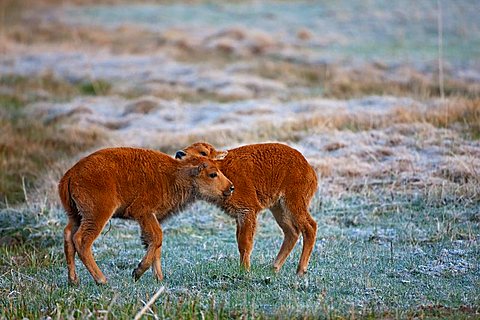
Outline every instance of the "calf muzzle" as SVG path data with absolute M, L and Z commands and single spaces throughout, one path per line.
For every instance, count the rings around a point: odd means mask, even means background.
M 232 185 L 228 188 L 230 189 L 228 189 L 223 192 L 224 196 L 230 196 L 234 191 L 234 186 Z

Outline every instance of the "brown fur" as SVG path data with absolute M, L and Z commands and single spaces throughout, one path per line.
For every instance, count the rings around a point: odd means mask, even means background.
M 257 218 L 257 214 L 263 209 L 269 208 L 284 233 L 284 241 L 273 265 L 275 271 L 279 271 L 298 240 L 300 232 L 303 236 L 303 249 L 297 270 L 297 274 L 301 275 L 305 273 L 315 242 L 317 225 L 309 213 L 308 208 L 312 198 L 317 189 L 317 177 L 314 170 L 300 152 L 286 145 L 275 143 L 258 144 L 248 145 L 226 151 L 218 151 L 212 146 L 206 143 L 199 142 L 184 149 L 176 155 L 187 160 L 194 156 L 207 156 L 213 159 L 219 159 L 219 169 L 235 184 L 235 192 L 232 196 L 221 203 L 222 208 L 237 221 L 237 240 L 241 264 L 248 270 L 250 266 L 250 256 L 252 251 Z
M 65 173 L 59 184 L 59 195 L 69 219 L 64 232 L 64 247 L 68 270 L 68 278 L 71 283 L 78 283 L 74 260 L 76 252 L 88 270 L 98 284 L 106 283 L 106 279 L 94 260 L 91 250 L 92 244 L 111 217 L 116 217 L 136 220 L 140 225 L 142 238 L 147 250 L 145 256 L 134 270 L 133 275 L 136 281 L 151 265 L 157 280 L 163 280 L 161 262 L 162 230 L 160 224 L 162 220 L 181 210 L 188 204 L 197 199 L 202 199 L 212 202 L 218 202 L 231 195 L 233 188 L 232 184 L 219 170 L 214 161 L 204 157 L 193 158 L 185 161 L 180 161 L 160 152 L 151 150 L 130 148 L 111 148 L 98 151 L 82 159 Z

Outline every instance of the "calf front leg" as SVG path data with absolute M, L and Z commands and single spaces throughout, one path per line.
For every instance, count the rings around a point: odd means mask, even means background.
M 161 245 L 155 252 L 155 260 L 154 260 L 152 268 L 154 276 L 157 280 L 157 281 L 161 281 L 163 280 L 163 276 L 161 264 Z
M 254 236 L 256 228 L 256 219 L 257 217 L 256 212 L 250 212 L 238 216 L 237 221 L 237 240 L 238 248 L 240 255 L 240 263 L 242 267 L 246 270 L 250 270 L 250 258 L 252 250 L 253 250 Z
M 160 225 L 154 214 L 147 214 L 137 219 L 142 232 L 142 240 L 147 246 L 145 255 L 138 265 L 133 271 L 132 275 L 136 281 L 140 278 L 147 269 L 155 262 L 154 268 L 157 279 L 161 280 L 163 277 L 160 265 L 161 266 L 160 258 L 162 241 L 163 237 Z

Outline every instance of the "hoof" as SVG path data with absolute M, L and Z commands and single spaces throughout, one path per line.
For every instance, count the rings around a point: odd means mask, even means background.
M 133 278 L 135 282 L 137 282 L 141 276 L 141 274 L 139 274 L 138 268 L 135 268 L 132 273 L 132 278 Z
M 155 273 L 154 274 L 154 278 L 155 278 L 157 282 L 159 282 L 163 281 L 164 278 L 162 274 L 158 275 Z
M 250 272 L 250 265 L 246 265 L 242 263 L 240 265 L 240 270 L 247 273 Z
M 297 272 L 297 276 L 301 277 L 305 275 L 307 272 L 302 270 L 298 270 Z
M 68 280 L 68 284 L 71 286 L 78 286 L 80 282 L 78 277 L 77 276 L 74 278 L 69 278 Z
M 103 286 L 107 284 L 107 279 L 105 278 L 100 278 L 102 279 L 95 280 L 95 281 L 98 286 Z
M 248 269 L 244 267 L 240 267 L 240 272 L 246 274 L 250 273 L 250 268 L 248 268 Z

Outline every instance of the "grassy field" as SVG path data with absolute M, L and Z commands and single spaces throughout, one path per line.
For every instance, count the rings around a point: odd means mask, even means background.
M 164 291 L 142 318 L 147 319 L 291 319 L 345 319 L 368 318 L 405 319 L 480 319 L 480 76 L 478 44 L 478 4 L 469 1 L 441 2 L 425 0 L 408 5 L 383 1 L 295 2 L 143 1 L 135 6 L 124 0 L 28 0 L 0 2 L 0 319 L 132 319 L 161 287 Z M 94 256 L 110 283 L 98 287 L 77 257 L 77 267 L 82 284 L 69 287 L 63 252 L 63 229 L 67 220 L 56 195 L 56 185 L 62 174 L 82 156 L 102 147 L 123 145 L 153 148 L 170 154 L 199 139 L 223 149 L 249 143 L 279 141 L 300 150 L 318 173 L 319 188 L 310 209 L 318 225 L 318 236 L 306 277 L 295 276 L 301 248 L 301 239 L 278 275 L 270 269 L 282 242 L 282 233 L 269 211 L 260 215 L 250 273 L 240 270 L 235 235 L 235 222 L 217 208 L 200 201 L 163 224 L 164 234 L 162 261 L 165 280 L 157 283 L 149 269 L 137 283 L 130 276 L 144 252 L 137 223 L 112 219 L 94 245 Z M 438 59 L 438 3 L 444 8 L 444 99 L 440 98 Z
M 100 266 L 109 278 L 109 285 L 97 287 L 85 268 L 78 262 L 81 286 L 68 287 L 62 250 L 60 245 L 64 216 L 58 209 L 39 208 L 1 211 L 0 222 L 4 234 L 2 241 L 9 239 L 17 244 L 13 246 L 1 246 L 1 318 L 83 318 L 88 317 L 131 318 L 162 285 L 167 289 L 148 313 L 148 317 L 171 318 L 215 318 L 234 317 L 263 318 L 267 317 L 334 318 L 378 317 L 397 318 L 415 317 L 426 318 L 477 318 L 479 313 L 480 282 L 479 273 L 480 249 L 478 245 L 479 223 L 478 206 L 451 204 L 443 206 L 428 206 L 422 199 L 370 200 L 350 198 L 321 202 L 317 196 L 314 201 L 312 213 L 319 224 L 319 234 L 308 273 L 303 279 L 294 275 L 300 246 L 296 248 L 281 272 L 274 275 L 270 268 L 283 236 L 269 213 L 261 216 L 250 273 L 243 273 L 238 266 L 233 222 L 217 209 L 201 202 L 165 224 L 163 263 L 166 278 L 163 283 L 157 283 L 149 270 L 136 284 L 129 275 L 143 254 L 138 227 L 133 223 L 114 220 L 96 243 L 94 251 Z M 15 228 L 11 226 L 13 216 Z
M 104 143 L 89 136 L 67 134 L 56 126 L 47 125 L 46 136 L 39 138 L 45 127 L 35 120 L 37 132 L 18 128 L 19 141 L 30 141 L 23 152 L 9 153 L 7 172 L 17 180 L 10 194 L 19 194 L 15 207 L 4 203 L 0 213 L 0 318 L 11 319 L 34 318 L 132 318 L 161 286 L 165 286 L 165 291 L 144 317 L 151 318 L 291 318 L 478 318 L 480 301 L 480 271 L 478 166 L 474 160 L 476 128 L 464 116 L 451 123 L 436 122 L 440 118 L 410 113 L 407 121 L 403 112 L 398 119 L 390 118 L 373 125 L 362 118 L 336 118 L 334 134 L 353 138 L 359 145 L 350 152 L 348 139 L 326 144 L 323 156 L 315 157 L 313 162 L 321 179 L 319 192 L 312 203 L 311 211 L 318 224 L 318 237 L 307 276 L 299 278 L 294 274 L 300 251 L 299 244 L 280 273 L 274 275 L 269 267 L 281 244 L 282 234 L 268 211 L 261 215 L 251 273 L 239 270 L 234 221 L 214 207 L 200 202 L 164 224 L 163 266 L 166 278 L 161 284 L 154 281 L 150 270 L 136 284 L 129 275 L 143 254 L 137 224 L 114 219 L 95 243 L 94 250 L 97 260 L 109 279 L 109 285 L 97 287 L 83 265 L 76 259 L 82 284 L 78 287 L 68 287 L 62 245 L 62 233 L 66 218 L 56 202 L 55 183 L 77 149 L 65 148 L 65 141 L 85 141 L 77 148 Z M 381 169 L 388 160 L 379 158 L 382 154 L 401 159 L 406 155 L 397 150 L 387 151 L 372 141 L 374 148 L 363 146 L 362 139 L 380 134 L 383 129 L 400 142 L 399 148 L 413 148 L 405 154 L 419 150 L 415 164 L 402 159 L 407 168 Z M 430 152 L 439 142 L 453 140 L 454 147 L 439 146 L 445 149 L 447 159 L 439 158 Z M 35 175 L 24 188 L 21 177 L 14 171 L 27 165 Z M 404 137 L 394 131 L 396 120 L 403 124 L 397 130 L 408 131 Z M 440 164 L 430 168 L 430 162 L 422 158 L 421 153 Z M 326 118 L 312 119 L 311 128 L 318 125 Z M 435 123 L 440 129 L 425 125 L 425 118 Z M 444 126 L 458 130 L 456 139 Z M 409 147 L 407 137 L 413 134 L 416 141 Z M 287 137 L 297 135 L 293 124 Z M 277 131 L 267 130 L 263 135 L 270 137 Z M 331 141 L 330 134 L 323 133 L 324 140 Z M 40 159 L 30 156 L 41 150 Z M 419 125 L 420 131 L 409 129 Z M 416 174 L 408 178 L 410 169 Z

